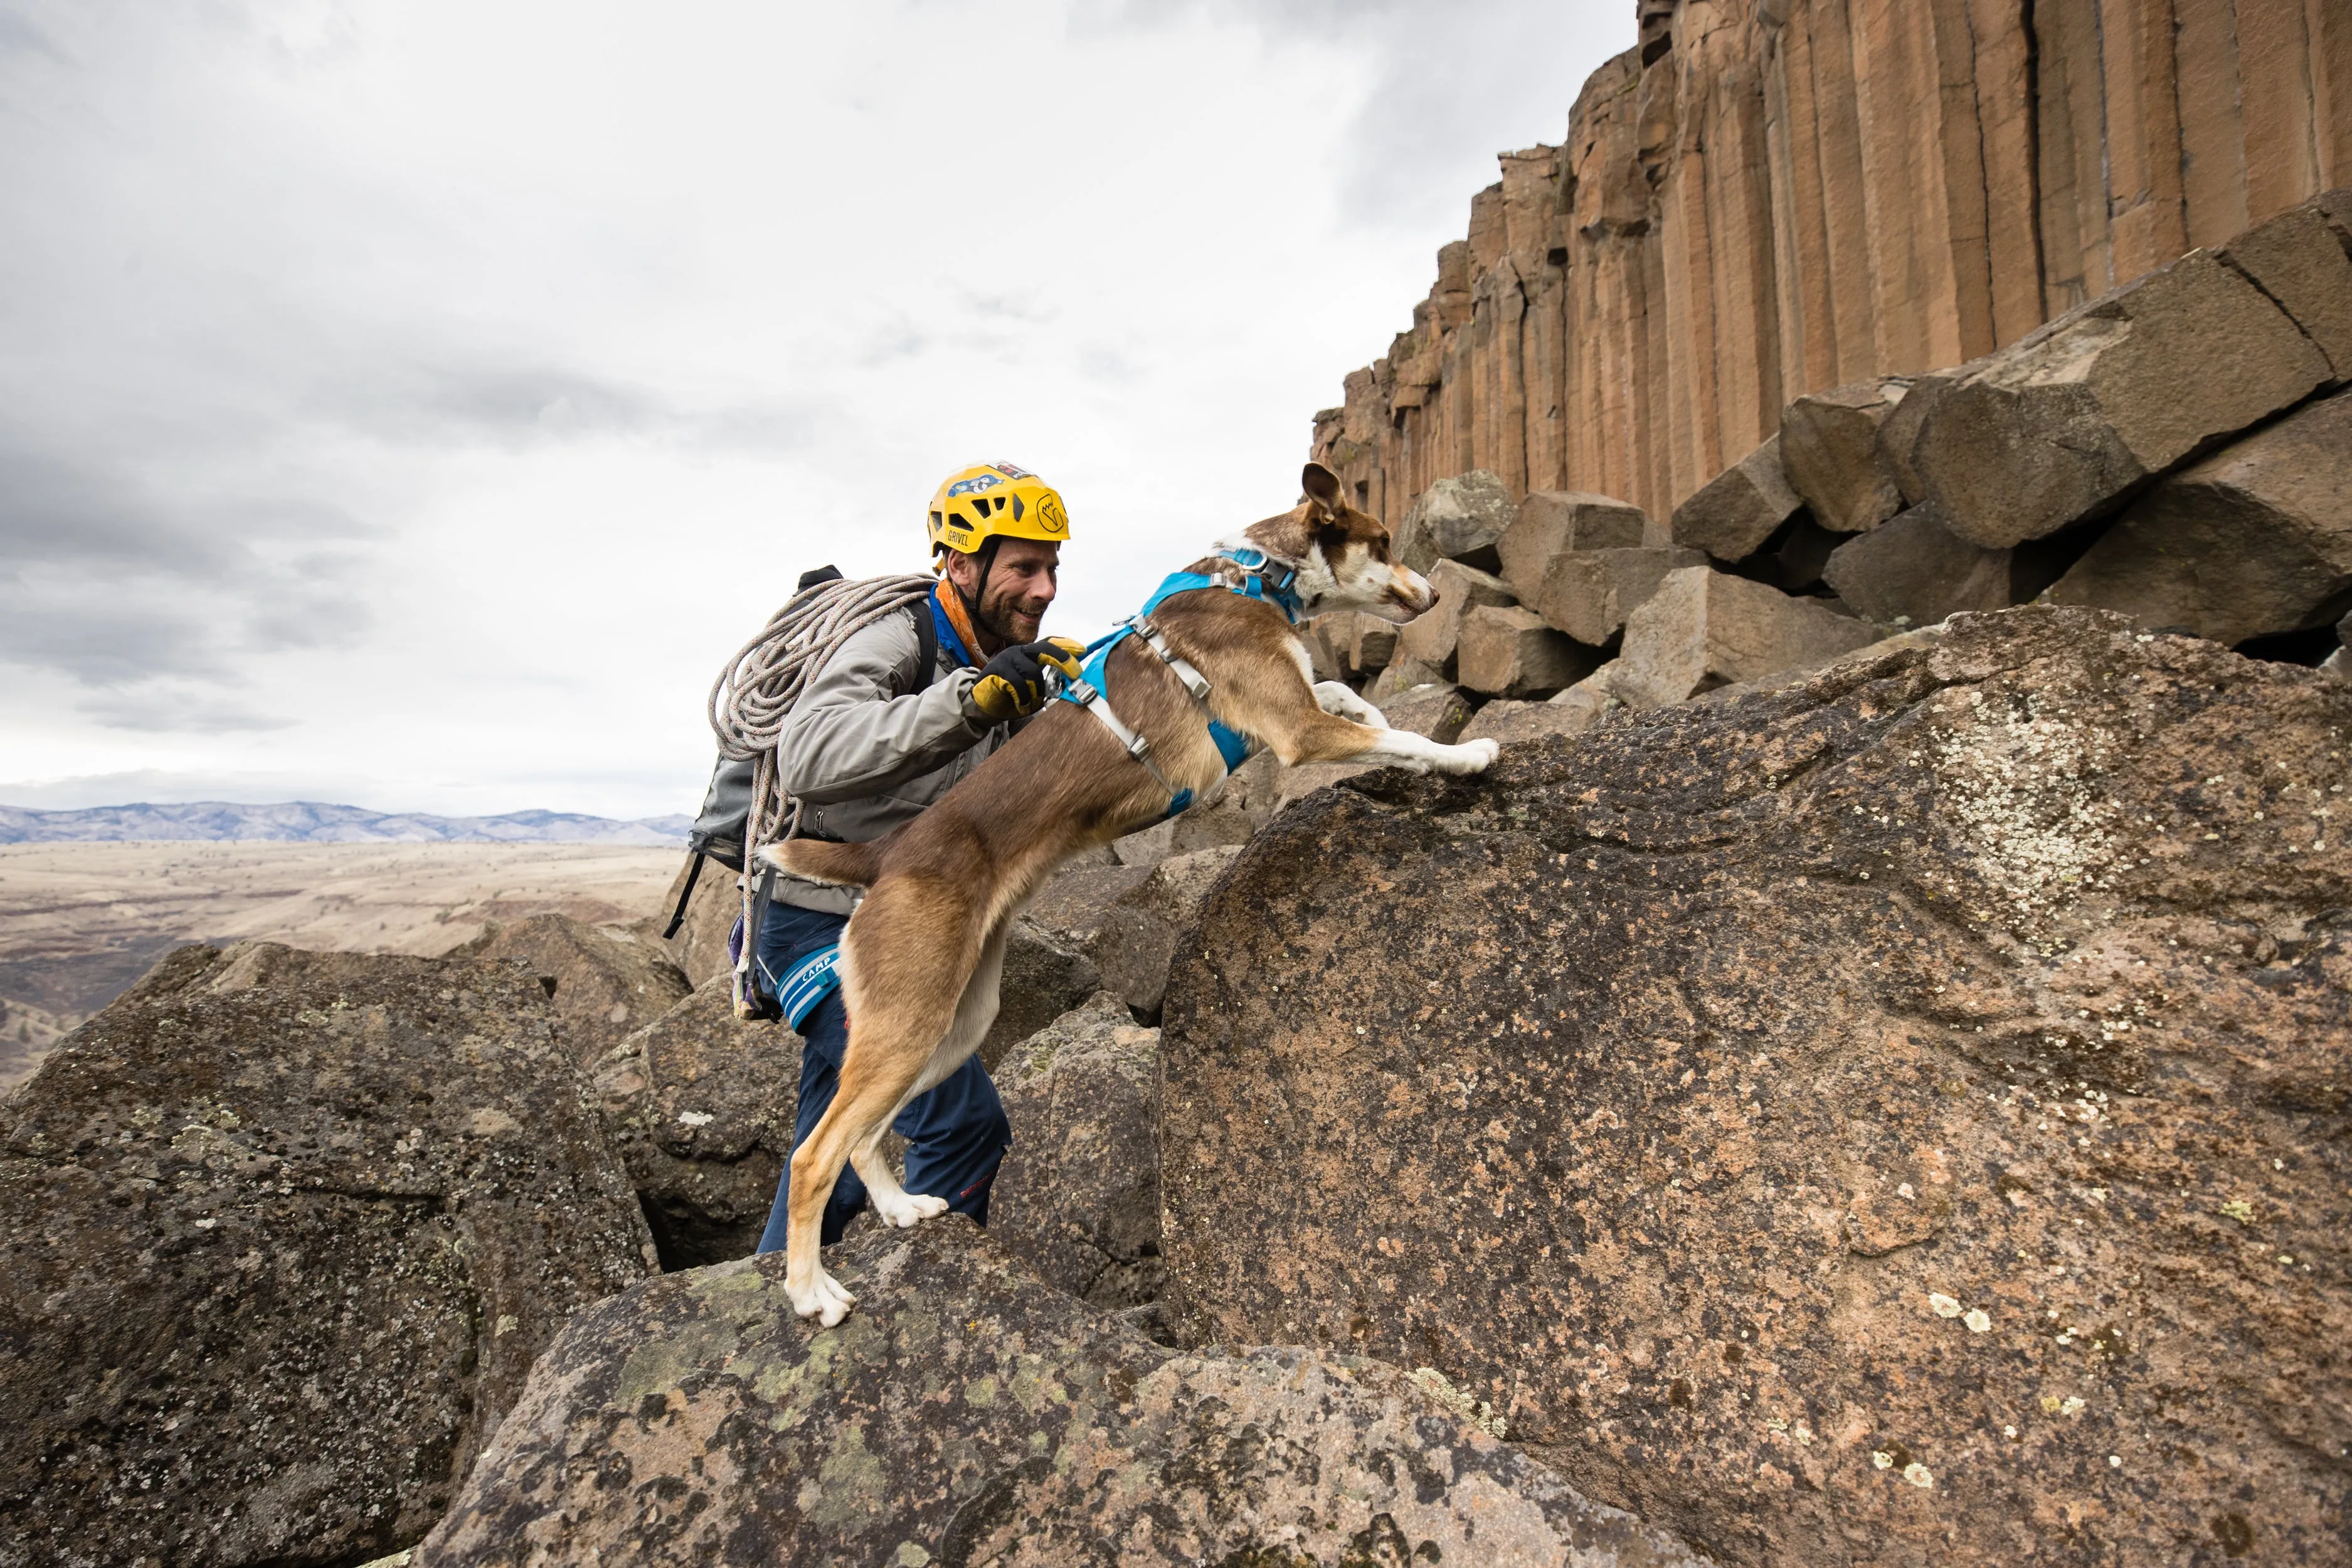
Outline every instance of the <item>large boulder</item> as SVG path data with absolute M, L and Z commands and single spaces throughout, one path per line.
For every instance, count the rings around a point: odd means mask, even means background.
M 1239 851 L 1239 846 L 1223 846 L 1170 858 L 1108 906 L 1087 944 L 1087 952 L 1105 986 L 1141 1017 L 1158 1017 L 1171 962 L 1212 884 Z
M 1417 1378 L 1366 1360 L 1306 1350 L 1267 1350 L 1233 1357 L 1168 1351 L 1031 1276 L 960 1216 L 902 1231 L 877 1230 L 849 1239 L 827 1262 L 859 1302 L 841 1326 L 821 1331 L 792 1313 L 778 1256 L 661 1278 L 579 1314 L 547 1356 L 454 1510 L 415 1556 L 415 1568 L 588 1563 L 1065 1565 L 1545 1563 L 1591 1568 L 1696 1565 L 1687 1551 L 1623 1513 L 1590 1505 L 1544 1468 L 1478 1428 L 1479 1410 L 1432 1372 Z
M 1319 672 L 1328 663 L 1333 679 L 1352 679 L 1374 676 L 1390 663 L 1398 647 L 1399 623 L 1360 611 L 1339 611 L 1314 617 L 1299 629 L 1310 641 Z
M 2252 281 L 2304 330 L 2330 363 L 2334 381 L 2352 380 L 2352 226 L 2330 218 L 2326 199 L 2286 211 L 2235 238 L 2221 254 L 2223 259 Z M 2343 204 L 2352 192 L 2333 193 Z
M 1704 552 L 1726 563 L 1742 560 L 1762 548 L 1768 540 L 1804 507 L 1803 500 L 1788 482 L 1780 452 L 1780 437 L 1775 435 L 1683 501 L 1672 514 L 1671 533 L 1673 544 Z
M 1945 527 L 1932 506 L 1923 505 L 1904 511 L 1888 521 L 1836 547 L 1823 567 L 1823 578 L 1843 602 L 1874 622 L 1930 626 L 1957 612 L 1999 609 L 2016 602 L 2012 551 L 1989 550 L 1960 539 Z
M 996 1075 L 1014 1139 L 991 1190 L 990 1231 L 999 1244 L 1051 1284 L 1106 1310 L 1130 1309 L 1159 1298 L 1162 1277 L 1156 1135 L 1159 1110 L 1159 1030 L 1137 1025 L 1125 1003 L 1107 991 L 1020 1044 Z
M 1097 931 L 1114 902 L 1150 876 L 1154 863 L 1071 866 L 1063 869 L 1043 886 L 1024 910 L 1022 919 L 1061 946 L 1083 952 Z
M 1434 597 L 1433 606 L 1402 626 L 1398 646 L 1399 658 L 1433 670 L 1451 671 L 1463 623 L 1467 615 L 1478 607 L 1510 605 L 1515 597 L 1501 579 L 1486 572 L 1449 561 L 1437 563 L 1427 574 Z
M 1879 430 L 1892 470 L 1905 477 L 1907 499 L 1936 501 L 1944 521 L 1960 538 L 1988 548 L 2006 548 L 2105 514 L 2149 478 L 2301 401 L 2334 374 L 2327 358 L 2291 317 L 2242 272 L 2200 250 L 2061 317 L 2010 347 L 1956 370 L 1921 379 Z
M 1552 626 L 1579 642 L 1598 647 L 1620 633 L 1633 611 L 1654 594 L 1669 572 L 1708 563 L 1706 556 L 1698 551 L 1673 547 L 1607 549 L 1562 554 L 1552 559 L 1528 606 Z
M 1457 560 L 1491 574 L 1500 569 L 1497 543 L 1517 519 L 1517 510 L 1508 487 L 1493 472 L 1475 468 L 1458 477 L 1437 479 L 1412 503 L 1394 536 L 1394 557 L 1414 571 L 1426 574 L 1440 560 Z
M 1447 744 L 1457 740 L 1474 710 L 1457 688 L 1444 683 L 1429 683 L 1391 694 L 1378 704 L 1383 718 L 1391 729 L 1410 731 Z
M 1780 671 L 1815 667 L 1874 641 L 1877 632 L 1864 622 L 1839 614 L 1815 600 L 1792 597 L 1766 584 L 1695 566 L 1674 571 L 1628 617 L 1621 657 L 1612 665 L 1610 690 L 1634 708 L 1673 703 L 1717 687 L 1742 682 Z
M 1465 617 L 1457 651 L 1457 667 L 1461 684 L 1465 689 L 1511 698 L 1548 695 L 1590 675 L 1601 662 L 1598 652 L 1553 629 L 1541 616 L 1521 606 L 1478 607 Z
M 311 952 L 249 943 L 182 949 L 58 1047 L 0 1118 L 0 1563 L 14 1568 L 152 1563 L 196 1565 L 357 1563 L 414 1542 L 440 1516 L 538 1356 L 572 1310 L 641 1279 L 655 1261 L 642 1216 L 535 975 L 509 963 Z
M 1362 690 L 1365 698 L 1376 705 L 1383 704 L 1391 698 L 1417 687 L 1446 682 L 1448 679 L 1444 663 L 1433 664 L 1399 653 Z
M 1602 696 L 1579 684 L 1542 701 L 1500 700 L 1485 705 L 1463 732 L 1463 740 L 1492 739 L 1506 746 L 1549 736 L 1579 735 L 1601 721 L 1608 708 Z
M 1901 510 L 1905 500 L 1897 479 L 1879 448 L 1877 431 L 1912 384 L 1907 376 L 1873 379 L 1798 397 L 1783 411 L 1779 437 L 1780 451 L 1786 480 L 1821 526 L 1834 532 L 1853 533 L 1874 528 Z
M 1008 934 L 999 989 L 999 1014 L 977 1052 L 992 1073 L 1014 1044 L 1025 1039 L 1094 994 L 1103 983 L 1097 965 L 1079 945 L 1066 942 L 1027 920 L 1016 920 Z
M 2327 624 L 2336 619 L 2352 583 L 2352 391 L 2321 400 L 2161 482 L 2136 502 L 2048 592 L 2051 601 L 2116 609 L 2153 626 L 2184 627 L 2223 643 Z
M 480 935 L 455 951 L 454 956 L 510 961 L 523 964 L 548 986 L 559 1025 L 576 1058 L 584 1064 L 597 1062 L 632 1032 L 666 1013 L 691 991 L 682 970 L 656 942 L 621 927 L 589 925 L 558 913 L 542 913 L 511 923 L 491 922 Z
M 1591 1496 L 1634 1510 L 1730 1563 L 2327 1562 L 2342 1557 L 2352 1415 L 2352 1303 L 2344 1238 L 2352 1233 L 2352 856 L 2340 816 L 2352 689 L 2093 611 L 2032 607 L 1967 616 L 1882 657 L 1848 658 L 1787 692 L 1634 715 L 1577 738 L 1513 748 L 1477 779 L 1360 778 L 1285 814 L 1221 881 L 1171 986 L 1163 1043 L 1164 1237 L 1179 1322 L 1200 1341 L 1318 1343 L 1437 1369 Z
M 1520 504 L 1515 521 L 1497 543 L 1498 574 L 1519 600 L 1533 605 L 1553 560 L 1568 552 L 1642 547 L 1647 531 L 1646 514 L 1632 504 L 1604 496 L 1575 492 L 1539 491 L 1529 494 Z
M 759 1242 L 794 1131 L 803 1042 L 779 1021 L 743 1022 L 734 1016 L 730 976 L 715 975 L 660 1018 L 633 1034 L 594 1068 L 593 1085 L 608 1131 L 639 1197 L 664 1268 L 701 1267 L 750 1254 Z

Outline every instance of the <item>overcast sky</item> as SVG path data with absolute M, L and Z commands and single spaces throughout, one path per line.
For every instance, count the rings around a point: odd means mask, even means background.
M 718 664 L 817 563 L 859 575 L 923 567 L 922 507 L 946 471 L 1000 458 L 1033 468 L 1065 493 L 1074 530 L 1050 630 L 1090 636 L 1214 536 L 1292 504 L 1313 413 L 1402 329 L 1500 151 L 1558 140 L 1583 78 L 1633 37 L 1633 0 L 1309 0 L 666 4 L 0 0 L 0 804 L 65 807 L 136 800 L 328 798 L 383 809 L 477 814 L 541 806 L 627 817 L 695 809 L 712 754 L 699 704 Z

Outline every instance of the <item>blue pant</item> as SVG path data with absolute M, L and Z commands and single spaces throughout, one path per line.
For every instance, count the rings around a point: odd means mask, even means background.
M 1012 1134 L 997 1091 L 976 1054 L 946 1079 L 909 1102 L 892 1125 L 908 1142 L 904 1180 L 908 1192 L 946 1197 L 951 1209 L 985 1226 L 991 1185 Z M 803 1049 L 793 1148 L 804 1143 L 835 1095 L 849 1024 L 843 995 L 837 989 L 801 1021 Z M 762 986 L 772 994 L 780 978 L 808 954 L 838 940 L 847 918 L 769 901 L 764 910 L 755 956 Z M 849 1221 L 867 1205 L 867 1191 L 853 1169 L 845 1163 L 824 1213 L 821 1235 L 824 1246 L 839 1241 Z M 787 1161 L 758 1252 L 783 1250 L 787 1239 L 791 1171 Z

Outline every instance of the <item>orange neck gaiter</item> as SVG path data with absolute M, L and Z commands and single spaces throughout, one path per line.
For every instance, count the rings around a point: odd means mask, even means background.
M 975 665 L 983 662 L 986 657 L 982 646 L 960 595 L 943 575 L 935 586 L 934 597 Z

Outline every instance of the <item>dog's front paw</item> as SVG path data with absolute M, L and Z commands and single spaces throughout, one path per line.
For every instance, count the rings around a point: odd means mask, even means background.
M 923 1220 L 942 1215 L 950 1209 L 947 1199 L 932 1195 L 901 1193 L 887 1203 L 877 1194 L 875 1204 L 877 1213 L 887 1225 L 900 1228 L 909 1228 Z
M 1497 759 L 1500 748 L 1499 742 L 1492 738 L 1479 738 L 1449 747 L 1450 755 L 1439 762 L 1440 768 L 1448 773 L 1465 774 L 1484 772 Z
M 804 1286 L 795 1286 L 788 1279 L 786 1288 L 796 1314 L 802 1317 L 817 1317 L 822 1327 L 832 1327 L 839 1323 L 855 1304 L 856 1299 L 820 1267 L 814 1271 L 813 1280 Z

